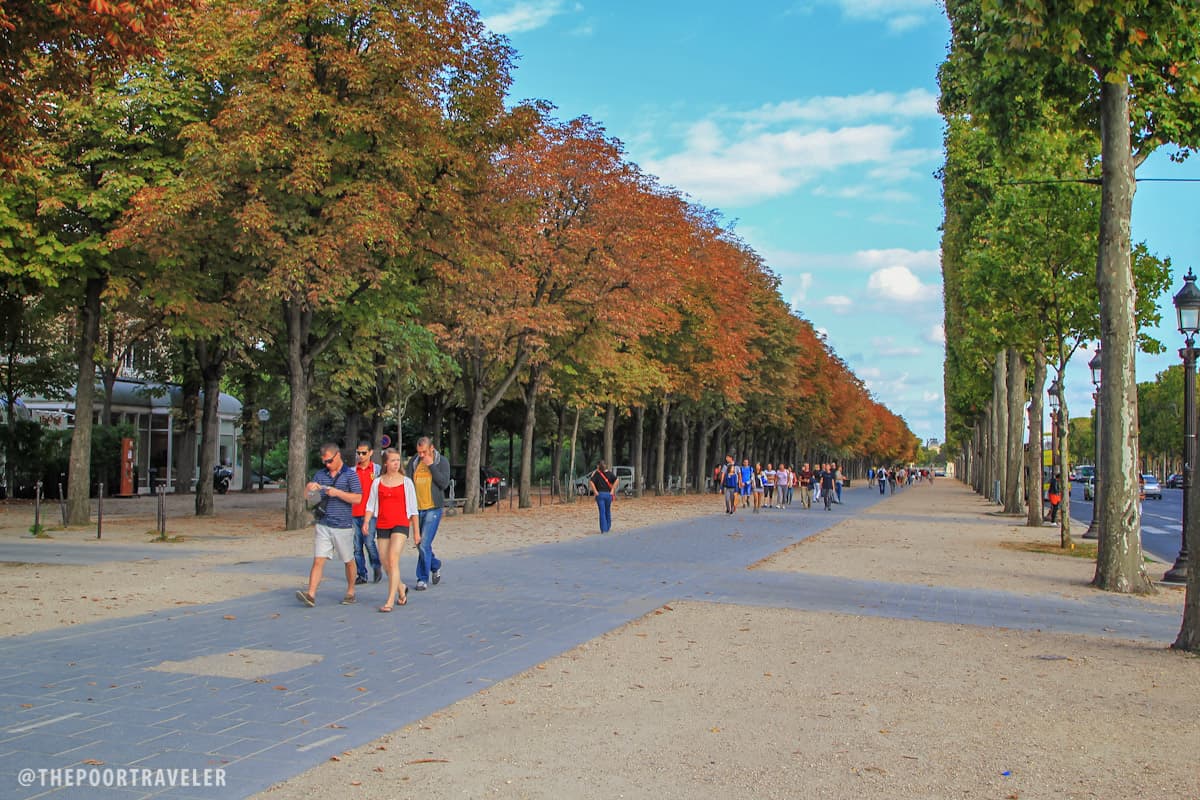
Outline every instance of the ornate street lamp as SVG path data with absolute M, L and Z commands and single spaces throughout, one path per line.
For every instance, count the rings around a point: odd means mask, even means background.
M 1101 422 L 1101 413 L 1102 409 L 1100 388 L 1102 383 L 1102 369 L 1101 348 L 1098 344 L 1094 355 L 1088 365 L 1091 372 L 1092 380 L 1095 390 L 1093 395 L 1095 406 L 1095 417 L 1094 434 L 1095 454 L 1093 470 L 1093 477 L 1092 520 L 1082 538 L 1087 539 L 1098 539 L 1101 515 L 1098 499 L 1098 493 L 1100 482 L 1102 477 L 1100 464 L 1102 451 L 1101 444 L 1102 427 Z
M 1185 346 L 1179 352 L 1184 364 L 1184 453 L 1183 476 L 1182 539 L 1179 554 L 1172 568 L 1165 573 L 1163 581 L 1186 584 L 1188 572 L 1188 541 L 1189 533 L 1197 523 L 1192 518 L 1192 510 L 1197 508 L 1190 498 L 1193 481 L 1193 465 L 1197 456 L 1195 390 L 1197 350 L 1194 346 L 1194 337 L 1200 330 L 1200 289 L 1196 286 L 1194 274 L 1189 267 L 1183 287 L 1173 299 L 1177 314 L 1178 330 L 1185 338 Z
M 260 423 L 260 439 L 259 492 L 263 491 L 264 485 L 264 468 L 265 446 L 265 427 L 270 418 L 270 413 L 268 409 L 262 408 L 257 412 L 257 416 Z

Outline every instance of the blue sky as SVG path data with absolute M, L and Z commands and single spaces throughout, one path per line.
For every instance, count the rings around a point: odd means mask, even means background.
M 477 0 L 473 3 L 491 29 L 508 36 L 518 54 L 512 97 L 550 100 L 564 119 L 589 114 L 625 144 L 628 158 L 706 207 L 718 209 L 781 278 L 781 293 L 797 313 L 810 320 L 880 402 L 902 416 L 921 439 L 944 439 L 942 365 L 944 357 L 938 227 L 942 218 L 940 187 L 932 173 L 942 164 L 942 123 L 936 108 L 936 70 L 946 53 L 949 26 L 935 3 L 925 0 L 744 0 L 740 3 L 666 0 Z M 1194 213 L 1200 184 L 1141 184 L 1135 206 L 1134 234 L 1160 255 L 1174 255 L 1178 283 L 1200 241 Z M 1072 415 L 1087 413 L 1091 390 L 1084 353 L 1067 377 Z M 1170 355 L 1138 361 L 1143 381 L 1173 362 L 1179 343 L 1167 294 L 1164 309 L 1172 328 L 1161 335 Z M 1194 165 L 1179 167 L 1156 155 L 1138 176 L 1200 176 Z

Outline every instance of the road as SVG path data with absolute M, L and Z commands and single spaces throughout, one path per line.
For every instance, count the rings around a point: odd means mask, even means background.
M 1163 488 L 1163 500 L 1147 499 L 1143 504 L 1142 533 L 1141 537 L 1143 550 L 1170 564 L 1174 563 L 1179 553 L 1181 544 L 1182 490 Z M 1073 522 L 1084 527 L 1074 530 L 1085 530 L 1092 517 L 1092 502 L 1083 500 L 1081 483 L 1072 483 L 1071 488 L 1071 514 Z

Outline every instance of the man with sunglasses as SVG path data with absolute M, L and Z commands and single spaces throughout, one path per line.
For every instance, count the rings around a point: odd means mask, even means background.
M 380 475 L 381 467 L 372 461 L 373 451 L 370 442 L 363 440 L 357 445 L 355 470 L 360 483 L 362 499 L 352 507 L 352 517 L 354 528 L 354 555 L 357 575 L 356 584 L 367 584 L 367 575 L 366 562 L 368 556 L 373 570 L 373 582 L 380 582 L 382 574 L 381 563 L 375 536 L 375 517 L 368 521 L 365 530 L 363 525 L 367 501 L 373 481 Z
M 351 512 L 353 506 L 362 500 L 361 486 L 355 470 L 346 467 L 336 443 L 325 443 L 319 448 L 324 469 L 319 469 L 306 486 L 306 491 L 311 495 L 318 495 L 324 502 L 324 513 L 316 523 L 314 538 L 314 558 L 310 573 L 307 591 L 297 591 L 296 596 L 304 604 L 310 607 L 314 606 L 317 589 L 321 581 L 326 561 L 336 556 L 345 566 L 347 590 L 341 602 L 345 605 L 355 604 L 354 526 Z

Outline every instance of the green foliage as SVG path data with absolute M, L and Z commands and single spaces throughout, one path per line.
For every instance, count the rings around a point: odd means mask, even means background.
M 91 440 L 91 462 L 92 492 L 96 492 L 100 483 L 104 483 L 105 495 L 112 495 L 120 486 L 121 449 L 121 439 L 131 438 L 137 441 L 137 431 L 133 425 L 126 423 L 117 425 L 102 425 L 93 428 Z

